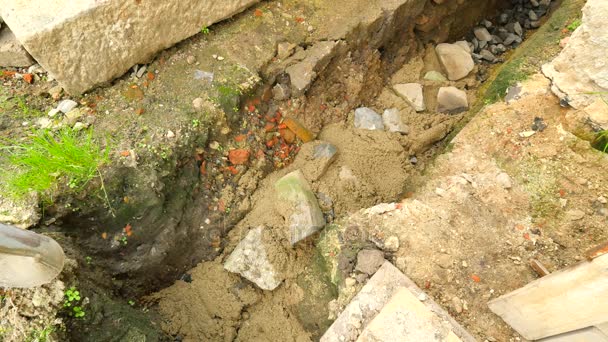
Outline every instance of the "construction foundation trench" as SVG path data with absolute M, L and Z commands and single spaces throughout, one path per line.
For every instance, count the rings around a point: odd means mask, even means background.
M 495 79 L 504 64 L 560 10 L 561 1 L 510 0 L 429 1 L 395 0 L 380 5 L 358 0 L 309 4 L 299 1 L 265 2 L 227 22 L 212 27 L 219 37 L 215 40 L 191 39 L 164 53 L 148 68 L 191 55 L 211 57 L 218 63 L 231 53 L 242 58 L 241 68 L 223 67 L 224 79 L 213 79 L 209 87 L 219 120 L 202 134 L 190 136 L 173 154 L 173 163 L 160 163 L 156 177 L 140 176 L 127 167 L 114 169 L 106 176 L 107 189 L 122 189 L 109 197 L 117 214 L 113 218 L 101 204 L 73 213 L 51 212 L 62 218 L 47 226 L 64 234 L 69 256 L 77 260 L 90 260 L 73 271 L 82 293 L 88 294 L 88 321 L 71 320 L 65 337 L 73 341 L 163 340 L 172 341 L 318 341 L 347 304 L 372 275 L 364 265 L 372 268 L 378 253 L 410 276 L 397 261 L 398 248 L 407 248 L 397 236 L 382 236 L 363 223 L 340 237 L 340 253 L 328 248 L 328 235 L 359 210 L 412 197 L 425 182 L 428 168 L 438 155 L 450 148 L 451 139 L 484 106 L 502 97 L 507 87 Z M 238 44 L 222 52 L 217 47 L 234 43 L 255 45 L 264 30 L 245 26 L 251 17 L 271 18 L 276 24 L 305 22 L 304 30 L 314 34 L 315 39 L 287 36 L 275 38 L 277 50 L 259 52 L 266 57 L 256 73 L 250 70 L 259 56 L 238 53 Z M 473 318 L 457 314 L 454 319 L 481 342 L 488 336 Z M 186 87 L 169 78 L 159 91 L 178 93 Z M 195 70 L 197 82 L 213 77 L 200 66 L 176 63 Z M 505 341 L 514 333 L 503 325 L 494 331 L 494 340 Z M 428 284 L 413 276 L 419 288 L 428 289 Z M 207 106 L 203 98 L 193 106 Z M 360 250 L 377 251 L 361 256 Z M 226 31 L 228 42 L 219 42 Z

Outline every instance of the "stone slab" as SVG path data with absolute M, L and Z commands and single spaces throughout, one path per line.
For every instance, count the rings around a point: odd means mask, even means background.
M 189 1 L 171 0 L 162 1 L 82 0 L 77 1 L 57 0 L 3 0 L 0 10 L 0 15 L 29 53 L 69 92 L 75 94 L 84 92 L 96 86 L 122 75 L 134 65 L 148 62 L 157 52 L 167 48 L 199 32 L 203 26 L 208 26 L 238 13 L 260 0 Z
M 365 336 L 374 337 L 370 335 L 362 335 L 368 327 L 375 330 L 364 334 L 371 334 L 377 332 L 375 326 L 383 323 L 382 316 L 377 324 L 372 322 L 386 308 L 386 318 L 394 314 L 396 308 L 399 313 L 398 305 L 403 295 L 395 299 L 397 304 L 389 304 L 397 293 L 403 289 L 411 293 L 416 299 L 425 297 L 424 305 L 440 320 L 449 324 L 454 335 L 462 341 L 469 342 L 475 342 L 474 338 L 463 328 L 443 309 L 426 295 L 417 285 L 394 266 L 390 262 L 386 261 L 348 305 L 321 338 L 320 342 L 349 341 L 376 341 L 372 339 L 365 339 Z M 389 323 L 389 327 L 384 324 L 383 328 L 392 331 L 398 327 Z M 409 341 L 408 339 L 393 339 L 385 340 L 381 339 L 377 341 Z M 447 339 L 444 341 L 459 341 Z

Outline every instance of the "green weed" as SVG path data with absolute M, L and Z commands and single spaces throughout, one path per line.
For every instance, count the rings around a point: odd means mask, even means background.
M 81 318 L 85 316 L 85 312 L 79 304 L 81 303 L 81 298 L 80 293 L 75 286 L 73 286 L 64 292 L 64 308 L 68 309 L 68 314 L 76 318 Z
M 573 31 L 577 29 L 582 23 L 581 19 L 574 19 L 567 27 L 567 28 L 569 31 Z
M 33 330 L 27 338 L 26 341 L 29 342 L 44 342 L 48 341 L 49 335 L 56 329 L 52 326 L 47 326 L 46 328 L 40 331 L 36 330 Z
M 38 193 L 47 200 L 52 198 L 52 190 L 59 185 L 63 185 L 74 191 L 80 190 L 92 179 L 100 175 L 99 167 L 109 161 L 109 148 L 102 149 L 93 138 L 91 129 L 82 133 L 75 132 L 70 129 L 64 129 L 54 133 L 48 130 L 36 130 L 24 140 L 12 140 L 5 144 L 0 144 L 0 149 L 6 157 L 4 161 L 8 167 L 3 167 L 4 172 L 0 176 L 8 193 L 19 197 L 33 191 Z
M 201 33 L 205 35 L 206 35 L 210 34 L 210 30 L 207 26 L 203 26 L 202 28 L 201 26 Z
M 213 100 L 227 113 L 236 113 L 239 111 L 240 97 L 242 94 L 241 90 L 235 86 L 227 84 L 216 84 L 215 87 L 217 92 L 217 96 Z
M 598 132 L 592 144 L 593 147 L 605 153 L 608 153 L 608 130 L 604 130 L 599 132 Z

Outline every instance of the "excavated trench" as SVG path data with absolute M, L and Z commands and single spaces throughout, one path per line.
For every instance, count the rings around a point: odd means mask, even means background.
M 112 340 L 106 329 L 115 325 L 112 315 L 118 312 L 129 315 L 128 323 L 146 337 L 162 339 L 157 330 L 161 327 L 168 340 L 196 341 L 201 340 L 317 340 L 329 325 L 327 304 L 336 296 L 336 288 L 325 278 L 313 237 L 287 250 L 282 262 L 287 263 L 284 284 L 272 292 L 262 291 L 248 281 L 224 270 L 221 265 L 250 228 L 262 225 L 278 228 L 285 223 L 274 212 L 273 184 L 280 177 L 299 168 L 318 175 L 311 185 L 328 222 L 362 208 L 403 198 L 423 179 L 424 169 L 445 144 L 444 139 L 474 113 L 464 110 L 436 111 L 439 87 L 453 86 L 465 92 L 470 108 L 481 101 L 476 92 L 497 65 L 560 4 L 524 0 L 480 1 L 430 1 L 398 6 L 394 11 L 354 28 L 342 39 L 313 42 L 291 47 L 291 57 L 271 62 L 261 70 L 262 81 L 255 92 L 239 98 L 240 111 L 227 115 L 232 134 L 203 136 L 204 141 L 224 143 L 244 136 L 242 127 L 264 127 L 252 136 L 245 134 L 252 151 L 261 151 L 269 162 L 252 162 L 250 168 L 228 181 L 211 172 L 211 167 L 224 153 L 211 147 L 191 159 L 190 150 L 178 154 L 178 168 L 163 180 L 163 195 L 118 218 L 109 217 L 100 210 L 67 217 L 62 223 L 75 246 L 73 256 L 92 256 L 97 267 L 80 271 L 78 277 L 84 288 L 95 294 L 91 301 L 96 328 L 76 321 L 69 332 L 73 341 Z M 434 71 L 444 72 L 435 52 L 435 44 L 463 40 L 473 55 L 476 67 L 467 76 L 454 81 L 433 79 Z M 386 109 L 397 108 L 401 120 L 400 133 L 355 129 L 353 110 L 368 106 L 381 114 Z M 148 228 L 119 253 L 106 248 L 100 239 L 99 228 L 117 222 L 128 222 L 127 215 L 136 219 L 131 224 Z M 338 158 L 329 166 L 315 166 L 301 140 L 309 133 L 338 147 Z M 424 88 L 425 110 L 417 112 L 394 90 L 396 84 L 420 83 Z M 137 298 L 150 314 L 111 308 L 115 298 L 130 300 Z M 302 64 L 311 66 L 314 76 L 309 81 L 294 78 Z M 119 170 L 114 176 L 128 189 L 136 180 Z M 478 39 L 486 32 L 492 35 L 489 42 Z M 292 119 L 297 127 L 286 125 L 285 117 Z M 224 110 L 229 113 L 234 106 L 229 103 Z M 485 32 L 476 33 L 473 28 L 484 28 Z M 156 326 L 145 323 L 152 318 Z M 94 301 L 106 304 L 95 307 Z

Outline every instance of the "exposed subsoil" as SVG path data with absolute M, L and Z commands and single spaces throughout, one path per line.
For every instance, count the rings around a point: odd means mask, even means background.
M 129 156 L 121 158 L 122 166 L 108 173 L 122 192 L 112 194 L 112 203 L 119 207 L 118 218 L 109 218 L 102 200 L 74 215 L 58 215 L 61 219 L 49 222 L 75 239 L 86 253 L 99 261 L 91 275 L 84 271 L 83 278 L 114 277 L 103 285 L 122 298 L 140 298 L 139 304 L 160 314 L 160 327 L 172 340 L 195 341 L 316 341 L 331 323 L 328 303 L 338 297 L 338 289 L 330 282 L 313 238 L 292 248 L 285 236 L 278 235 L 277 242 L 285 253 L 285 282 L 273 292 L 263 291 L 237 275 L 224 271 L 222 263 L 250 228 L 265 225 L 281 230 L 285 220 L 274 211 L 273 185 L 276 180 L 293 170 L 302 169 L 311 174 L 321 174 L 311 184 L 328 222 L 383 202 L 399 201 L 422 184 L 426 170 L 441 149 L 439 144 L 469 113 L 441 114 L 430 110 L 418 114 L 392 90 L 392 84 L 418 82 L 424 85 L 427 108 L 435 109 L 436 92 L 440 86 L 452 85 L 467 91 L 469 103 L 476 103 L 480 76 L 489 73 L 486 66 L 479 66 L 466 78 L 457 82 L 437 82 L 421 80 L 425 72 L 439 68 L 430 36 L 440 41 L 462 37 L 464 31 L 455 36 L 430 29 L 402 39 L 387 39 L 381 47 L 352 45 L 341 49 L 303 97 L 277 102 L 267 95 L 276 76 L 267 65 L 269 79 L 248 81 L 238 113 L 219 113 L 211 108 L 203 114 L 186 110 L 191 116 L 174 128 L 166 122 L 167 109 L 153 110 L 154 97 L 170 88 L 188 88 L 183 84 L 160 77 L 146 86 L 146 100 L 120 101 L 123 114 L 150 107 L 148 120 L 163 123 L 147 125 L 139 119 L 97 120 L 104 130 L 120 121 L 133 128 L 133 136 L 120 137 L 116 151 L 129 151 Z M 319 139 L 332 143 L 339 150 L 336 160 L 322 174 L 310 161 L 310 148 L 280 126 L 284 117 L 295 118 Z M 353 108 L 366 105 L 380 113 L 386 108 L 398 108 L 402 121 L 409 127 L 409 134 L 360 130 L 353 127 Z M 513 333 L 502 324 L 496 329 L 485 326 L 486 319 L 457 315 L 457 319 L 476 334 L 507 340 Z M 166 52 L 149 66 L 169 72 L 184 72 L 173 62 L 185 59 L 196 40 Z M 104 98 L 94 102 L 101 118 L 108 109 L 114 110 L 113 99 L 125 96 L 132 81 L 126 76 L 102 94 Z M 230 164 L 227 150 L 243 148 L 250 150 L 249 164 Z M 557 231 L 554 240 L 563 246 L 581 241 L 574 232 Z M 140 164 L 143 157 L 158 161 L 144 165 L 151 170 L 145 177 L 136 177 L 128 170 Z M 551 254 L 545 260 L 550 267 L 568 264 L 568 257 Z M 552 105 L 536 105 L 517 110 L 536 112 L 559 109 Z M 128 245 L 121 245 L 125 225 L 134 226 L 135 234 L 129 236 Z M 316 32 L 330 32 L 336 23 L 314 23 Z M 515 281 L 492 287 L 498 293 L 517 287 Z M 265 10 L 279 12 L 286 10 L 270 2 L 259 6 Z M 235 78 L 247 83 L 249 73 L 237 70 Z M 19 119 L 4 124 L 13 135 Z M 474 21 L 459 18 L 453 25 L 472 25 Z M 476 18 L 495 12 L 484 8 L 482 13 L 470 12 Z M 592 242 L 579 244 L 584 248 L 605 237 L 596 234 Z M 178 143 L 167 137 L 167 129 L 179 136 Z M 433 288 L 431 294 L 437 298 L 448 295 Z M 313 9 L 295 6 L 300 16 Z M 597 184 L 592 175 L 581 175 L 591 184 Z M 145 226 L 146 234 L 137 235 L 138 226 Z M 112 319 L 103 313 L 98 320 Z M 525 281 L 534 278 L 528 270 Z M 430 17 L 438 10 L 425 11 Z M 194 92 L 184 89 L 188 95 L 197 96 Z M 85 102 L 95 97 L 95 93 L 86 97 Z M 450 249 L 447 254 L 460 255 Z M 154 196 L 141 194 L 150 191 Z

